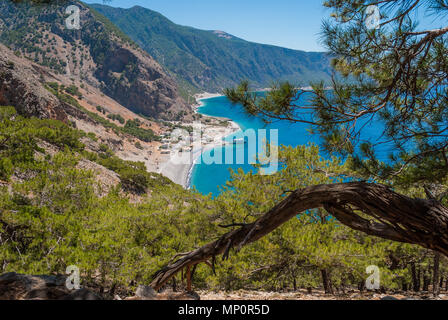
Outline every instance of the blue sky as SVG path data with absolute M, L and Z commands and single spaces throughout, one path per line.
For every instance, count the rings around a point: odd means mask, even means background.
M 289 48 L 308 51 L 325 51 L 319 40 L 322 21 L 329 17 L 331 11 L 322 5 L 323 0 L 112 0 L 108 5 L 124 8 L 128 8 L 137 5 L 149 8 L 164 15 L 175 23 L 207 30 L 222 30 L 246 40 L 261 43 L 276 45 Z M 444 26 L 445 18 L 430 16 L 422 10 L 416 15 L 421 21 L 420 27 L 430 28 Z M 87 3 L 102 3 L 102 0 L 83 0 Z
M 319 36 L 322 19 L 329 15 L 329 11 L 322 6 L 322 0 L 212 0 L 113 0 L 109 5 L 125 8 L 139 5 L 159 12 L 177 24 L 185 25 L 207 30 L 222 30 L 241 38 L 251 41 L 307 51 L 323 51 L 324 49 L 319 42 Z M 101 0 L 83 0 L 87 3 L 101 3 Z

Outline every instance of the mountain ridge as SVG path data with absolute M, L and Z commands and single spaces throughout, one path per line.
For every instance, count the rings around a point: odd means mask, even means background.
M 312 51 L 291 48 L 277 45 L 249 40 L 244 39 L 228 32 L 224 30 L 218 29 L 211 29 L 209 30 L 205 29 L 201 29 L 194 27 L 186 25 L 181 24 L 177 24 L 178 26 L 189 28 L 195 30 L 208 32 L 215 33 L 221 33 L 230 36 L 234 40 L 240 40 L 244 42 L 259 45 L 276 48 L 289 50 L 297 52 L 311 53 L 326 54 L 322 51 L 316 51 L 310 50 Z M 162 14 L 158 12 L 145 7 L 139 5 L 135 5 L 129 8 L 115 7 L 110 6 L 102 4 L 87 4 L 93 8 L 98 7 L 109 7 L 126 11 L 126 10 L 130 11 L 135 10 L 146 10 L 151 11 L 159 15 L 168 21 L 175 24 L 173 21 Z
M 220 91 L 225 88 L 234 86 L 242 80 L 250 80 L 256 88 L 264 88 L 270 86 L 273 82 L 287 80 L 302 85 L 307 85 L 312 81 L 329 80 L 331 75 L 330 60 L 326 53 L 300 51 L 271 45 L 257 43 L 244 40 L 220 30 L 202 30 L 187 26 L 183 26 L 176 24 L 158 12 L 139 6 L 135 6 L 128 9 L 111 7 L 101 4 L 89 4 L 96 10 L 105 16 L 111 21 L 135 42 L 175 75 L 180 83 L 185 82 L 200 91 Z

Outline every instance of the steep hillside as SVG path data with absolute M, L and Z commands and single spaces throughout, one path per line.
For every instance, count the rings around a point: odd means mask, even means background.
M 14 106 L 19 113 L 25 116 L 43 119 L 56 119 L 68 123 L 68 118 L 66 110 L 68 106 L 56 98 L 56 97 L 46 90 L 40 81 L 40 75 L 45 74 L 45 69 L 18 57 L 5 47 L 0 44 L 0 105 Z
M 187 117 L 191 114 L 191 110 L 179 95 L 175 80 L 168 76 L 157 62 L 128 38 L 111 23 L 106 18 L 77 1 L 61 1 L 60 5 L 30 6 L 26 4 L 13 4 L 9 1 L 1 1 L 0 6 L 0 41 L 15 51 L 16 55 L 25 57 L 41 65 L 51 68 L 55 73 L 67 75 L 72 78 L 78 79 L 97 88 L 123 105 L 136 113 L 155 118 L 172 120 Z M 67 5 L 76 4 L 81 10 L 81 30 L 69 30 L 65 25 L 65 10 Z
M 323 53 L 310 53 L 273 46 L 253 43 L 237 38 L 222 31 L 205 31 L 178 25 L 172 22 L 160 14 L 142 7 L 136 6 L 130 9 L 124 9 L 95 4 L 91 6 L 107 17 L 160 63 L 167 68 L 178 77 L 181 83 L 185 82 L 197 88 L 210 91 L 216 91 L 228 86 L 232 86 L 244 79 L 251 81 L 260 88 L 264 88 L 270 85 L 272 81 L 283 80 L 289 80 L 302 85 L 307 85 L 310 80 L 329 80 L 330 69 L 329 58 Z
M 160 140 L 160 135 L 168 130 L 163 123 L 151 121 L 144 117 L 137 115 L 106 95 L 102 94 L 100 90 L 86 83 L 82 84 L 79 80 L 71 79 L 65 75 L 53 73 L 49 68 L 37 64 L 24 58 L 19 57 L 6 47 L 0 44 L 0 105 L 12 106 L 22 117 L 33 117 L 44 120 L 59 120 L 73 128 L 84 131 L 91 139 L 87 144 L 87 148 L 95 153 L 106 147 L 116 154 L 120 159 L 141 162 L 149 172 L 158 172 L 157 163 L 160 156 L 159 148 L 162 144 Z
M 73 165 L 76 169 L 93 171 L 95 180 L 99 185 L 99 195 L 105 194 L 119 185 L 128 198 L 137 201 L 146 194 L 163 185 L 172 185 L 169 180 L 156 173 L 154 168 L 160 143 L 159 134 L 165 129 L 162 125 L 145 119 L 133 113 L 110 98 L 101 95 L 100 91 L 87 84 L 82 88 L 77 88 L 76 83 L 62 75 L 56 75 L 48 67 L 44 67 L 16 55 L 0 43 L 0 135 L 2 143 L 0 147 L 0 187 L 7 181 L 18 182 L 27 177 L 34 169 L 35 161 L 46 161 L 46 157 L 52 157 L 68 149 L 76 154 L 68 155 L 68 159 L 75 160 Z

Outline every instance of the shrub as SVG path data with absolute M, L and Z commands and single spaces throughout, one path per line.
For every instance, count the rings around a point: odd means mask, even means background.
M 110 119 L 114 121 L 118 121 L 121 124 L 125 124 L 125 120 L 121 115 L 117 114 L 109 114 L 107 117 Z
M 79 88 L 75 85 L 70 85 L 70 86 L 65 88 L 65 92 L 73 96 L 76 96 L 80 98 L 82 97 L 82 95 L 79 90 Z
M 124 132 L 129 134 L 135 137 L 144 142 L 150 142 L 158 140 L 159 138 L 155 135 L 153 130 L 141 128 L 141 122 L 137 119 L 133 120 L 128 120 L 125 125 L 123 129 Z

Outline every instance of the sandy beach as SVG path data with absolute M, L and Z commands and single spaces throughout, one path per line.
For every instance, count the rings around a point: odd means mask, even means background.
M 159 173 L 167 177 L 174 182 L 181 185 L 187 189 L 190 187 L 190 180 L 194 165 L 195 165 L 203 152 L 223 145 L 223 139 L 231 135 L 240 130 L 240 128 L 236 123 L 229 121 L 227 127 L 212 125 L 206 125 L 202 124 L 202 128 L 206 133 L 207 139 L 202 138 L 201 145 L 202 148 L 198 148 L 183 155 L 191 160 L 186 164 L 180 164 L 172 160 L 172 155 L 180 155 L 177 151 L 182 146 L 176 145 L 172 146 L 170 149 L 171 154 L 164 157 L 161 161 L 162 162 Z
M 202 94 L 197 94 L 194 96 L 197 101 L 199 101 L 211 98 L 223 96 L 222 94 L 218 93 L 200 93 Z
M 163 155 L 159 161 L 161 163 L 158 172 L 171 180 L 187 189 L 190 187 L 190 181 L 192 172 L 195 164 L 198 160 L 203 152 L 223 145 L 223 139 L 235 133 L 240 130 L 240 127 L 234 122 L 227 119 L 204 116 L 203 117 L 211 120 L 211 122 L 206 124 L 202 122 L 201 128 L 204 132 L 201 141 L 201 148 L 196 148 L 186 153 L 183 152 L 183 156 L 189 158 L 190 160 L 188 164 L 180 164 L 172 160 L 172 155 L 179 155 L 178 150 L 183 148 L 186 144 L 171 144 L 168 150 L 170 154 Z M 195 96 L 195 97 L 199 104 L 193 106 L 195 113 L 202 104 L 202 100 L 222 96 L 221 94 L 203 93 Z M 195 127 L 195 124 L 185 123 L 182 125 Z M 223 120 L 227 121 L 227 125 L 223 126 L 222 122 Z
M 185 188 L 187 189 L 189 187 L 188 183 L 190 171 L 193 167 L 192 165 L 183 165 L 175 164 L 169 159 L 167 159 L 165 163 L 162 166 L 159 173 L 168 178 L 177 184 L 181 185 Z

